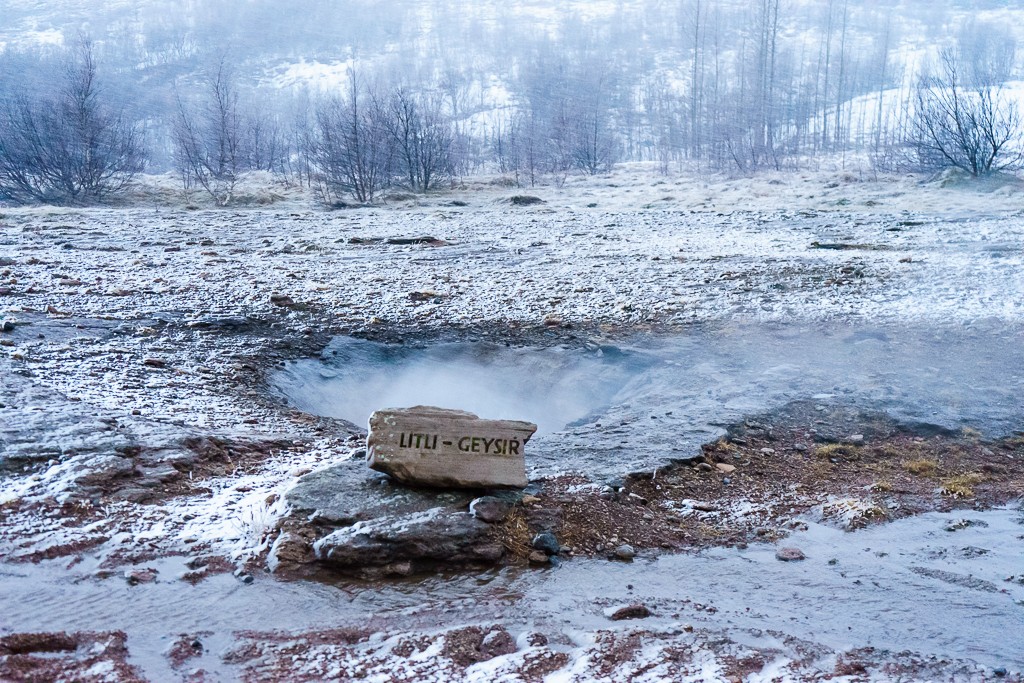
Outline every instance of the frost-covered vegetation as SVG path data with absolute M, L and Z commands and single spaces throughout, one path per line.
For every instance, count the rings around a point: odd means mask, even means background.
M 118 191 L 147 162 L 150 172 L 176 171 L 186 188 L 200 188 L 222 205 L 233 201 L 235 184 L 250 170 L 271 171 L 307 184 L 327 204 L 374 201 L 389 186 L 422 193 L 451 179 L 497 171 L 520 185 L 606 171 L 619 161 L 657 161 L 661 169 L 750 171 L 815 166 L 821 158 L 853 154 L 884 170 L 956 167 L 976 176 L 1020 167 L 1021 156 L 1017 44 L 1022 12 L 996 3 L 852 3 L 847 0 L 739 3 L 723 0 L 539 3 L 400 2 L 292 3 L 286 12 L 271 2 L 179 2 L 151 0 L 129 6 L 86 2 L 76 9 L 1 2 L 8 28 L 0 31 L 0 165 L 0 200 L 18 203 L 92 203 Z M 89 91 L 79 94 L 91 120 L 77 123 L 71 109 L 86 71 Z M 84 34 L 96 47 L 83 52 Z

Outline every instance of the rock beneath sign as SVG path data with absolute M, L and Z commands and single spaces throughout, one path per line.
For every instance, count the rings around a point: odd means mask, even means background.
M 404 484 L 454 488 L 526 487 L 527 482 L 525 471 L 524 447 L 538 428 L 535 424 L 523 421 L 482 419 L 472 413 L 427 406 L 418 406 L 406 409 L 388 409 L 375 412 L 370 416 L 367 443 L 367 458 L 371 468 L 388 474 Z
M 432 489 L 415 489 L 400 485 L 384 475 L 368 472 L 362 460 L 346 460 L 302 476 L 284 496 L 287 506 L 298 519 L 315 519 L 318 525 L 347 526 L 388 516 L 398 518 L 428 511 L 437 508 L 466 509 L 474 498 L 473 493 Z
M 500 541 L 493 536 L 491 525 L 474 518 L 467 512 L 437 508 L 417 514 L 384 517 L 337 530 L 314 543 L 313 550 L 319 562 L 339 571 L 365 571 L 373 567 L 380 568 L 384 575 L 400 573 L 394 567 L 409 562 L 410 573 L 418 568 L 430 565 L 493 564 L 501 560 L 505 551 Z

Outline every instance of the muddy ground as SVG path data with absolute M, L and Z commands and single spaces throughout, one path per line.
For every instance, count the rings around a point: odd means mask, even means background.
M 287 496 L 295 483 L 346 458 L 360 458 L 362 427 L 296 411 L 268 390 L 267 376 L 286 361 L 317 355 L 335 335 L 351 334 L 394 344 L 476 339 L 519 345 L 581 345 L 643 335 L 679 334 L 694 324 L 718 324 L 714 307 L 740 317 L 756 312 L 803 318 L 824 290 L 828 303 L 813 316 L 868 316 L 889 301 L 905 312 L 949 311 L 958 296 L 960 321 L 971 321 L 1006 278 L 1017 278 L 1010 262 L 978 265 L 978 287 L 951 294 L 941 274 L 972 272 L 973 265 L 929 236 L 905 244 L 906 217 L 879 222 L 870 239 L 894 236 L 886 249 L 862 248 L 869 240 L 843 227 L 844 249 L 821 249 L 822 239 L 835 240 L 835 216 L 815 221 L 808 234 L 781 217 L 772 238 L 797 250 L 767 268 L 760 257 L 688 253 L 677 259 L 649 252 L 678 217 L 660 216 L 636 272 L 602 273 L 597 285 L 564 269 L 558 251 L 525 230 L 497 249 L 485 216 L 409 245 L 353 242 L 370 231 L 415 235 L 438 216 L 414 215 L 398 228 L 381 226 L 380 217 L 209 213 L 158 215 L 116 212 L 14 213 L 2 217 L 0 302 L 7 324 L 0 336 L 0 435 L 3 441 L 0 536 L 4 573 L 30 580 L 34 573 L 108 588 L 115 602 L 125 588 L 169 582 L 183 586 L 317 579 L 338 589 L 457 569 L 472 574 L 493 563 L 541 573 L 573 561 L 641 562 L 661 555 L 757 544 L 780 548 L 811 520 L 852 531 L 931 511 L 974 511 L 1019 504 L 1024 487 L 1024 437 L 901 423 L 884 414 L 838 402 L 798 400 L 728 427 L 727 435 L 651 470 L 592 480 L 583 472 L 542 479 L 511 498 L 500 520 L 471 526 L 473 542 L 439 554 L 384 542 L 343 568 L 318 561 L 316 544 L 348 523 L 296 514 Z M 726 631 L 685 625 L 644 627 L 642 604 L 623 614 L 575 641 L 567 633 L 516 631 L 498 620 L 444 618 L 408 626 L 393 615 L 358 627 L 268 630 L 239 627 L 230 634 L 172 633 L 155 666 L 151 654 L 132 655 L 133 638 L 115 628 L 64 631 L 60 613 L 32 622 L 53 624 L 48 634 L 29 633 L 16 621 L 0 623 L 0 678 L 43 681 L 60 675 L 77 680 L 179 680 L 472 679 L 500 675 L 509 680 L 631 678 L 657 680 L 883 679 L 1020 680 L 1020 673 L 985 663 L 870 647 L 836 649 L 788 635 L 779 623 L 774 644 L 744 642 Z M 570 217 L 540 213 L 529 220 L 554 221 L 566 235 L 583 231 L 596 264 L 609 264 L 627 235 L 621 216 Z M 520 294 L 505 300 L 505 276 L 484 285 L 474 265 L 461 272 L 437 252 L 458 244 L 458 259 L 517 262 Z M 427 504 L 467 523 L 470 492 Z M 665 285 L 665 263 L 683 266 L 690 285 Z M 170 577 L 156 569 L 169 558 L 185 561 L 186 569 Z M 900 274 L 920 258 L 923 249 L 928 274 Z M 1020 222 L 992 218 L 990 223 L 1015 236 Z M 687 292 L 679 305 L 666 306 L 667 288 Z M 544 531 L 554 535 L 556 548 L 535 541 Z M 608 276 L 622 279 L 615 291 L 606 291 Z M 429 527 L 419 544 L 438 538 Z M 224 646 L 211 654 L 211 638 Z

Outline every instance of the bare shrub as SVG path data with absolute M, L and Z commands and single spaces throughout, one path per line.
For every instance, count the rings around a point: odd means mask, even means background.
M 16 203 L 85 204 L 100 202 L 121 191 L 144 168 L 145 156 L 141 133 L 137 125 L 113 107 L 100 88 L 91 44 L 84 40 L 76 51 L 68 57 L 62 73 L 54 75 L 58 84 L 54 92 L 29 95 L 22 84 L 13 84 L 6 99 L 0 102 L 0 199 Z

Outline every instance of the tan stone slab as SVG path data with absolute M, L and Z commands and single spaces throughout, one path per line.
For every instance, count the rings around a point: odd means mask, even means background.
M 418 406 L 405 409 L 387 409 L 374 412 L 370 417 L 367 444 L 368 463 L 371 468 L 388 474 L 405 484 L 459 488 L 523 487 L 527 484 L 524 453 L 525 445 L 538 428 L 535 424 L 523 421 L 482 419 L 472 413 L 429 406 Z

